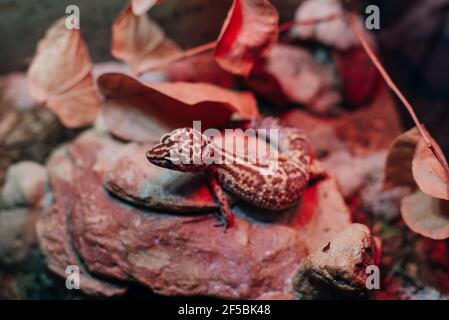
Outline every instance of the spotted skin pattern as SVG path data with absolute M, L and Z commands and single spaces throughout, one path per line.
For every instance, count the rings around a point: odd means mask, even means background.
M 152 163 L 158 166 L 174 170 L 196 173 L 208 173 L 211 186 L 221 210 L 220 219 L 226 227 L 232 226 L 234 220 L 232 211 L 222 188 L 244 200 L 258 207 L 274 211 L 287 209 L 295 204 L 299 199 L 308 183 L 311 159 L 309 145 L 301 131 L 295 128 L 282 126 L 276 118 L 263 118 L 252 123 L 250 127 L 256 129 L 277 129 L 278 135 L 277 141 L 269 141 L 268 137 L 261 137 L 260 133 L 258 138 L 264 138 L 278 149 L 278 155 L 276 165 L 272 165 L 255 161 L 246 161 L 242 158 L 235 160 L 241 156 L 219 147 L 199 132 L 191 128 L 185 128 L 177 129 L 163 137 L 160 143 L 147 152 L 147 159 Z M 218 156 L 228 160 L 217 163 L 211 163 L 206 160 Z

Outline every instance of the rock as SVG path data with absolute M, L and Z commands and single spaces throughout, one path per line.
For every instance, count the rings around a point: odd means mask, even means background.
M 11 266 L 17 266 L 21 263 L 25 262 L 30 256 L 37 243 L 35 228 L 35 224 L 38 217 L 42 210 L 44 204 L 45 182 L 46 176 L 45 167 L 37 163 L 29 161 L 24 161 L 12 165 L 8 170 L 5 184 L 0 195 L 0 264 Z
M 50 210 L 38 222 L 38 234 L 41 247 L 48 260 L 49 267 L 61 276 L 65 276 L 64 271 L 67 265 L 78 265 L 82 274 L 81 290 L 90 294 L 105 295 L 121 294 L 125 288 L 112 285 L 104 279 L 115 279 L 126 285 L 130 281 L 138 282 L 160 294 L 172 296 L 185 295 L 202 295 L 223 298 L 260 298 L 274 296 L 292 298 L 291 278 L 304 258 L 318 245 L 323 245 L 350 223 L 350 214 L 335 186 L 335 181 L 330 178 L 317 181 L 298 207 L 284 213 L 271 213 L 279 218 L 269 223 L 263 222 L 256 216 L 250 216 L 238 202 L 236 227 L 226 230 L 214 227 L 216 220 L 212 213 L 205 212 L 200 216 L 187 213 L 176 215 L 165 212 L 152 211 L 127 204 L 116 197 L 112 197 L 104 188 L 104 180 L 109 168 L 120 161 L 118 148 L 106 135 L 91 131 L 77 138 L 67 149 L 54 154 L 48 165 L 54 202 Z M 134 160 L 136 174 L 143 168 Z M 139 145 L 129 145 L 124 148 L 137 148 Z
M 411 287 L 405 287 L 401 293 L 402 294 L 401 299 L 406 300 L 449 300 L 449 296 L 443 293 L 432 287 L 425 287 L 421 289 L 415 288 L 417 287 L 413 287 L 409 286 Z
M 11 208 L 18 207 L 27 207 L 40 206 L 44 196 L 45 187 L 46 171 L 45 167 L 35 162 L 27 161 L 22 161 L 9 167 L 6 176 L 6 181 L 3 187 L 0 197 L 0 206 Z
M 210 211 L 218 208 L 203 176 L 194 176 L 190 174 L 164 169 L 150 164 L 145 156 L 150 147 L 148 144 L 141 144 L 131 143 L 120 149 L 118 159 L 106 173 L 105 184 L 106 189 L 120 198 L 130 202 L 138 206 L 143 206 L 155 210 L 162 210 L 176 212 L 185 212 Z
M 71 182 L 73 178 L 72 164 L 67 157 L 67 150 L 63 148 L 55 151 L 48 163 L 49 169 L 49 177 L 52 189 L 53 197 L 53 204 L 49 211 L 42 215 L 38 221 L 36 227 L 38 237 L 41 250 L 47 258 L 47 266 L 54 272 L 61 277 L 65 278 L 67 275 L 65 271 L 68 266 L 75 266 L 79 268 L 80 274 L 80 285 L 85 293 L 92 295 L 96 295 L 111 296 L 124 293 L 127 289 L 95 278 L 91 276 L 84 266 L 77 253 L 74 249 L 70 241 L 68 231 L 69 225 L 68 221 L 73 213 L 73 189 L 71 189 Z
M 378 176 L 371 175 L 371 183 L 364 186 L 364 187 L 360 192 L 360 196 L 364 210 L 375 218 L 383 221 L 390 222 L 396 219 L 400 216 L 400 205 L 403 198 L 411 193 L 411 190 L 407 187 L 395 187 L 387 190 L 383 190 L 383 172 L 381 173 L 377 172 Z
M 38 104 L 38 103 L 30 94 L 25 73 L 21 72 L 16 72 L 8 75 L 0 80 L 0 83 L 4 83 L 4 86 L 1 99 L 6 103 L 14 106 L 18 110 L 28 110 L 32 108 Z
M 37 240 L 35 230 L 35 224 L 40 210 L 24 208 L 16 208 L 3 211 L 0 212 L 0 264 L 8 266 L 17 266 L 26 261 L 33 249 L 35 249 Z
M 334 174 L 341 188 L 342 192 L 345 197 L 348 197 L 358 192 L 363 188 L 370 185 L 378 176 L 383 174 L 384 166 L 387 153 L 385 150 L 366 156 L 354 156 L 347 151 L 336 152 L 323 160 L 324 165 Z
M 331 297 L 340 295 L 365 294 L 367 290 L 366 282 L 369 274 L 365 273 L 367 266 L 378 264 L 380 256 L 379 247 L 368 228 L 360 224 L 352 224 L 344 229 L 334 237 L 323 247 L 319 248 L 307 257 L 295 277 L 293 284 L 296 293 L 300 299 L 308 299 L 322 297 Z
M 10 165 L 18 161 L 29 160 L 43 163 L 48 154 L 59 144 L 73 137 L 76 131 L 65 129 L 58 120 L 51 112 L 44 108 L 39 108 L 29 93 L 24 73 L 17 73 L 0 79 L 0 185 L 3 185 L 6 171 Z
M 352 47 L 360 45 L 349 24 L 344 18 L 337 18 L 332 20 L 315 25 L 304 25 L 293 28 L 290 32 L 291 36 L 304 40 L 313 40 L 331 46 L 333 46 L 340 50 L 346 50 Z M 335 0 L 306 0 L 299 5 L 295 13 L 295 21 L 306 21 L 323 18 L 333 15 L 342 14 L 344 13 L 344 9 L 339 1 Z
M 338 106 L 341 100 L 341 96 L 339 92 L 339 82 L 338 77 L 332 65 L 325 61 L 321 61 L 313 56 L 308 50 L 295 46 L 284 44 L 277 44 L 270 52 L 263 65 L 256 67 L 248 81 L 249 85 L 258 93 L 269 100 L 279 105 L 284 106 L 292 102 L 298 104 L 303 105 L 310 111 L 316 114 L 335 114 L 339 112 Z
M 368 155 L 379 151 L 388 149 L 390 145 L 394 140 L 402 131 L 401 121 L 399 115 L 392 97 L 385 86 L 383 86 L 373 100 L 355 111 L 348 112 L 337 118 L 325 118 L 315 117 L 301 110 L 297 109 L 284 113 L 282 117 L 286 124 L 302 129 L 310 138 L 314 137 L 312 145 L 326 146 L 330 153 L 334 151 L 333 144 L 334 141 L 341 141 L 334 150 L 338 151 L 341 150 L 341 143 L 354 155 Z M 323 141 L 323 136 L 320 143 L 320 134 L 317 130 L 323 131 L 327 130 L 326 140 L 331 139 L 331 141 Z M 336 137 L 331 137 L 334 132 Z
M 366 156 L 353 156 L 347 151 L 342 151 L 336 152 L 323 160 L 324 165 L 336 178 L 339 184 L 342 194 L 347 198 L 356 195 L 360 195 L 361 205 L 364 211 L 372 215 L 376 218 L 386 221 L 391 221 L 400 216 L 400 205 L 402 198 L 410 193 L 410 189 L 406 187 L 397 187 L 387 190 L 383 190 L 384 177 L 384 173 L 387 151 L 383 150 Z

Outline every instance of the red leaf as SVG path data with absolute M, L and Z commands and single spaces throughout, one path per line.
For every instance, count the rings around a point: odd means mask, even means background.
M 204 129 L 225 124 L 235 112 L 243 119 L 253 119 L 259 115 L 255 97 L 250 93 L 238 93 L 205 83 L 187 83 L 183 82 L 167 83 L 152 83 L 144 84 L 133 78 L 123 74 L 103 74 L 98 81 L 100 89 L 107 98 L 104 110 L 104 114 L 106 125 L 111 132 L 122 139 L 137 141 L 147 141 L 158 138 L 169 130 L 185 126 L 192 126 L 193 120 L 201 120 L 201 124 Z
M 377 91 L 381 86 L 381 78 L 378 72 L 366 53 L 362 48 L 352 48 L 345 51 L 339 51 L 334 54 L 335 60 L 342 80 L 344 97 L 346 101 L 353 106 L 359 106 L 359 105 L 367 102 L 376 95 Z
M 169 57 L 179 53 L 181 51 L 177 45 L 171 40 L 166 37 L 162 29 L 156 23 L 152 21 L 145 15 L 138 16 L 133 13 L 129 4 L 115 21 L 112 28 L 112 47 L 111 51 L 113 56 L 128 63 L 135 73 L 139 74 L 156 66 Z
M 92 67 L 88 51 L 79 29 L 68 30 L 65 25 L 65 17 L 53 25 L 47 32 L 44 39 L 39 42 L 36 55 L 33 60 L 28 71 L 28 83 L 31 93 L 38 101 L 45 103 L 47 107 L 55 113 L 66 127 L 81 127 L 94 122 L 100 110 L 101 103 L 91 72 Z
M 433 198 L 418 190 L 415 193 L 408 196 L 403 199 L 401 205 L 401 213 L 404 221 L 411 230 L 431 239 L 440 240 L 449 238 L 449 201 L 442 200 Z
M 132 12 L 136 15 L 143 15 L 155 5 L 160 3 L 164 0 L 131 0 L 131 2 Z
M 215 51 L 215 56 L 219 64 L 225 69 L 233 73 L 245 76 L 248 76 L 253 66 L 255 58 L 265 56 L 277 41 L 278 37 L 278 24 L 279 18 L 278 13 L 274 7 L 266 0 L 234 0 L 233 4 L 221 31 Z

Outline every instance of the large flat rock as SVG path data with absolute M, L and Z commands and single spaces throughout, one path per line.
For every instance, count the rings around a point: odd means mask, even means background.
M 343 228 L 350 224 L 350 214 L 335 186 L 335 181 L 331 178 L 317 182 L 307 190 L 301 204 L 285 213 L 275 213 L 281 218 L 266 222 L 257 215 L 253 215 L 239 202 L 237 213 L 236 226 L 225 231 L 215 226 L 217 222 L 212 212 L 175 214 L 160 211 L 139 208 L 114 196 L 103 187 L 107 169 L 117 161 L 117 150 L 123 147 L 104 134 L 90 131 L 76 139 L 69 147 L 54 154 L 48 165 L 54 200 L 52 207 L 40 220 L 38 226 L 40 244 L 52 270 L 64 277 L 63 270 L 70 264 L 79 265 L 82 272 L 81 289 L 90 294 L 107 295 L 121 294 L 126 289 L 111 284 L 107 279 L 121 280 L 120 283 L 137 282 L 162 295 L 191 295 L 211 296 L 230 299 L 278 296 L 293 298 L 291 278 L 305 257 L 318 246 L 324 244 Z

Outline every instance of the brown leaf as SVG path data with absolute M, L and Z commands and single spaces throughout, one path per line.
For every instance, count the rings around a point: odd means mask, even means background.
M 245 76 L 249 75 L 256 58 L 266 55 L 278 39 L 278 26 L 279 16 L 277 10 L 266 0 L 234 0 L 220 34 L 215 51 L 215 56 L 219 64 L 225 69 L 233 73 Z
M 136 15 L 142 15 L 144 14 L 154 6 L 162 2 L 164 0 L 131 0 L 131 2 L 132 12 Z
M 449 202 L 447 201 L 433 198 L 418 190 L 415 193 L 408 196 L 403 199 L 401 205 L 401 212 L 404 220 L 408 227 L 415 232 L 435 240 L 440 240 L 449 238 Z
M 68 30 L 65 26 L 65 17 L 57 22 L 48 30 L 44 39 L 39 42 L 36 55 L 33 60 L 28 71 L 28 83 L 31 93 L 39 102 L 43 103 L 56 114 L 66 127 L 81 127 L 94 122 L 100 110 L 100 101 L 91 71 L 92 67 L 88 51 L 79 29 Z
M 228 72 L 219 66 L 210 51 L 206 53 L 194 55 L 170 64 L 165 71 L 169 81 L 200 82 L 205 82 L 228 88 L 232 88 L 236 86 L 236 76 Z
M 416 184 L 412 174 L 412 162 L 416 147 L 420 137 L 418 129 L 416 127 L 404 133 L 403 133 L 397 137 L 390 147 L 385 167 L 385 174 L 384 189 L 389 189 L 398 186 L 406 185 L 415 186 Z
M 421 191 L 432 197 L 440 199 L 449 200 L 449 177 L 447 171 L 437 158 L 442 160 L 447 169 L 448 164 L 443 152 L 434 139 L 428 134 L 431 140 L 438 158 L 427 145 L 423 138 L 420 138 L 416 148 L 412 164 L 412 170 L 413 176 L 417 184 Z
M 134 72 L 138 74 L 144 72 L 152 67 L 156 66 L 170 56 L 177 54 L 181 51 L 175 43 L 166 37 L 162 29 L 145 15 L 136 16 L 133 12 L 130 5 L 129 4 L 115 21 L 112 28 L 112 47 L 111 51 L 113 56 L 128 63 Z
M 243 119 L 253 119 L 259 115 L 257 104 L 254 96 L 250 93 L 238 93 L 205 83 L 187 83 L 183 82 L 167 83 L 152 83 L 144 84 L 133 78 L 123 74 L 111 73 L 102 75 L 98 81 L 100 89 L 107 99 L 104 110 L 104 114 L 106 125 L 111 132 L 124 140 L 141 141 L 148 141 L 152 139 L 159 139 L 161 135 L 174 128 L 192 125 L 193 120 L 201 120 L 201 124 L 204 129 L 225 124 L 235 112 Z

